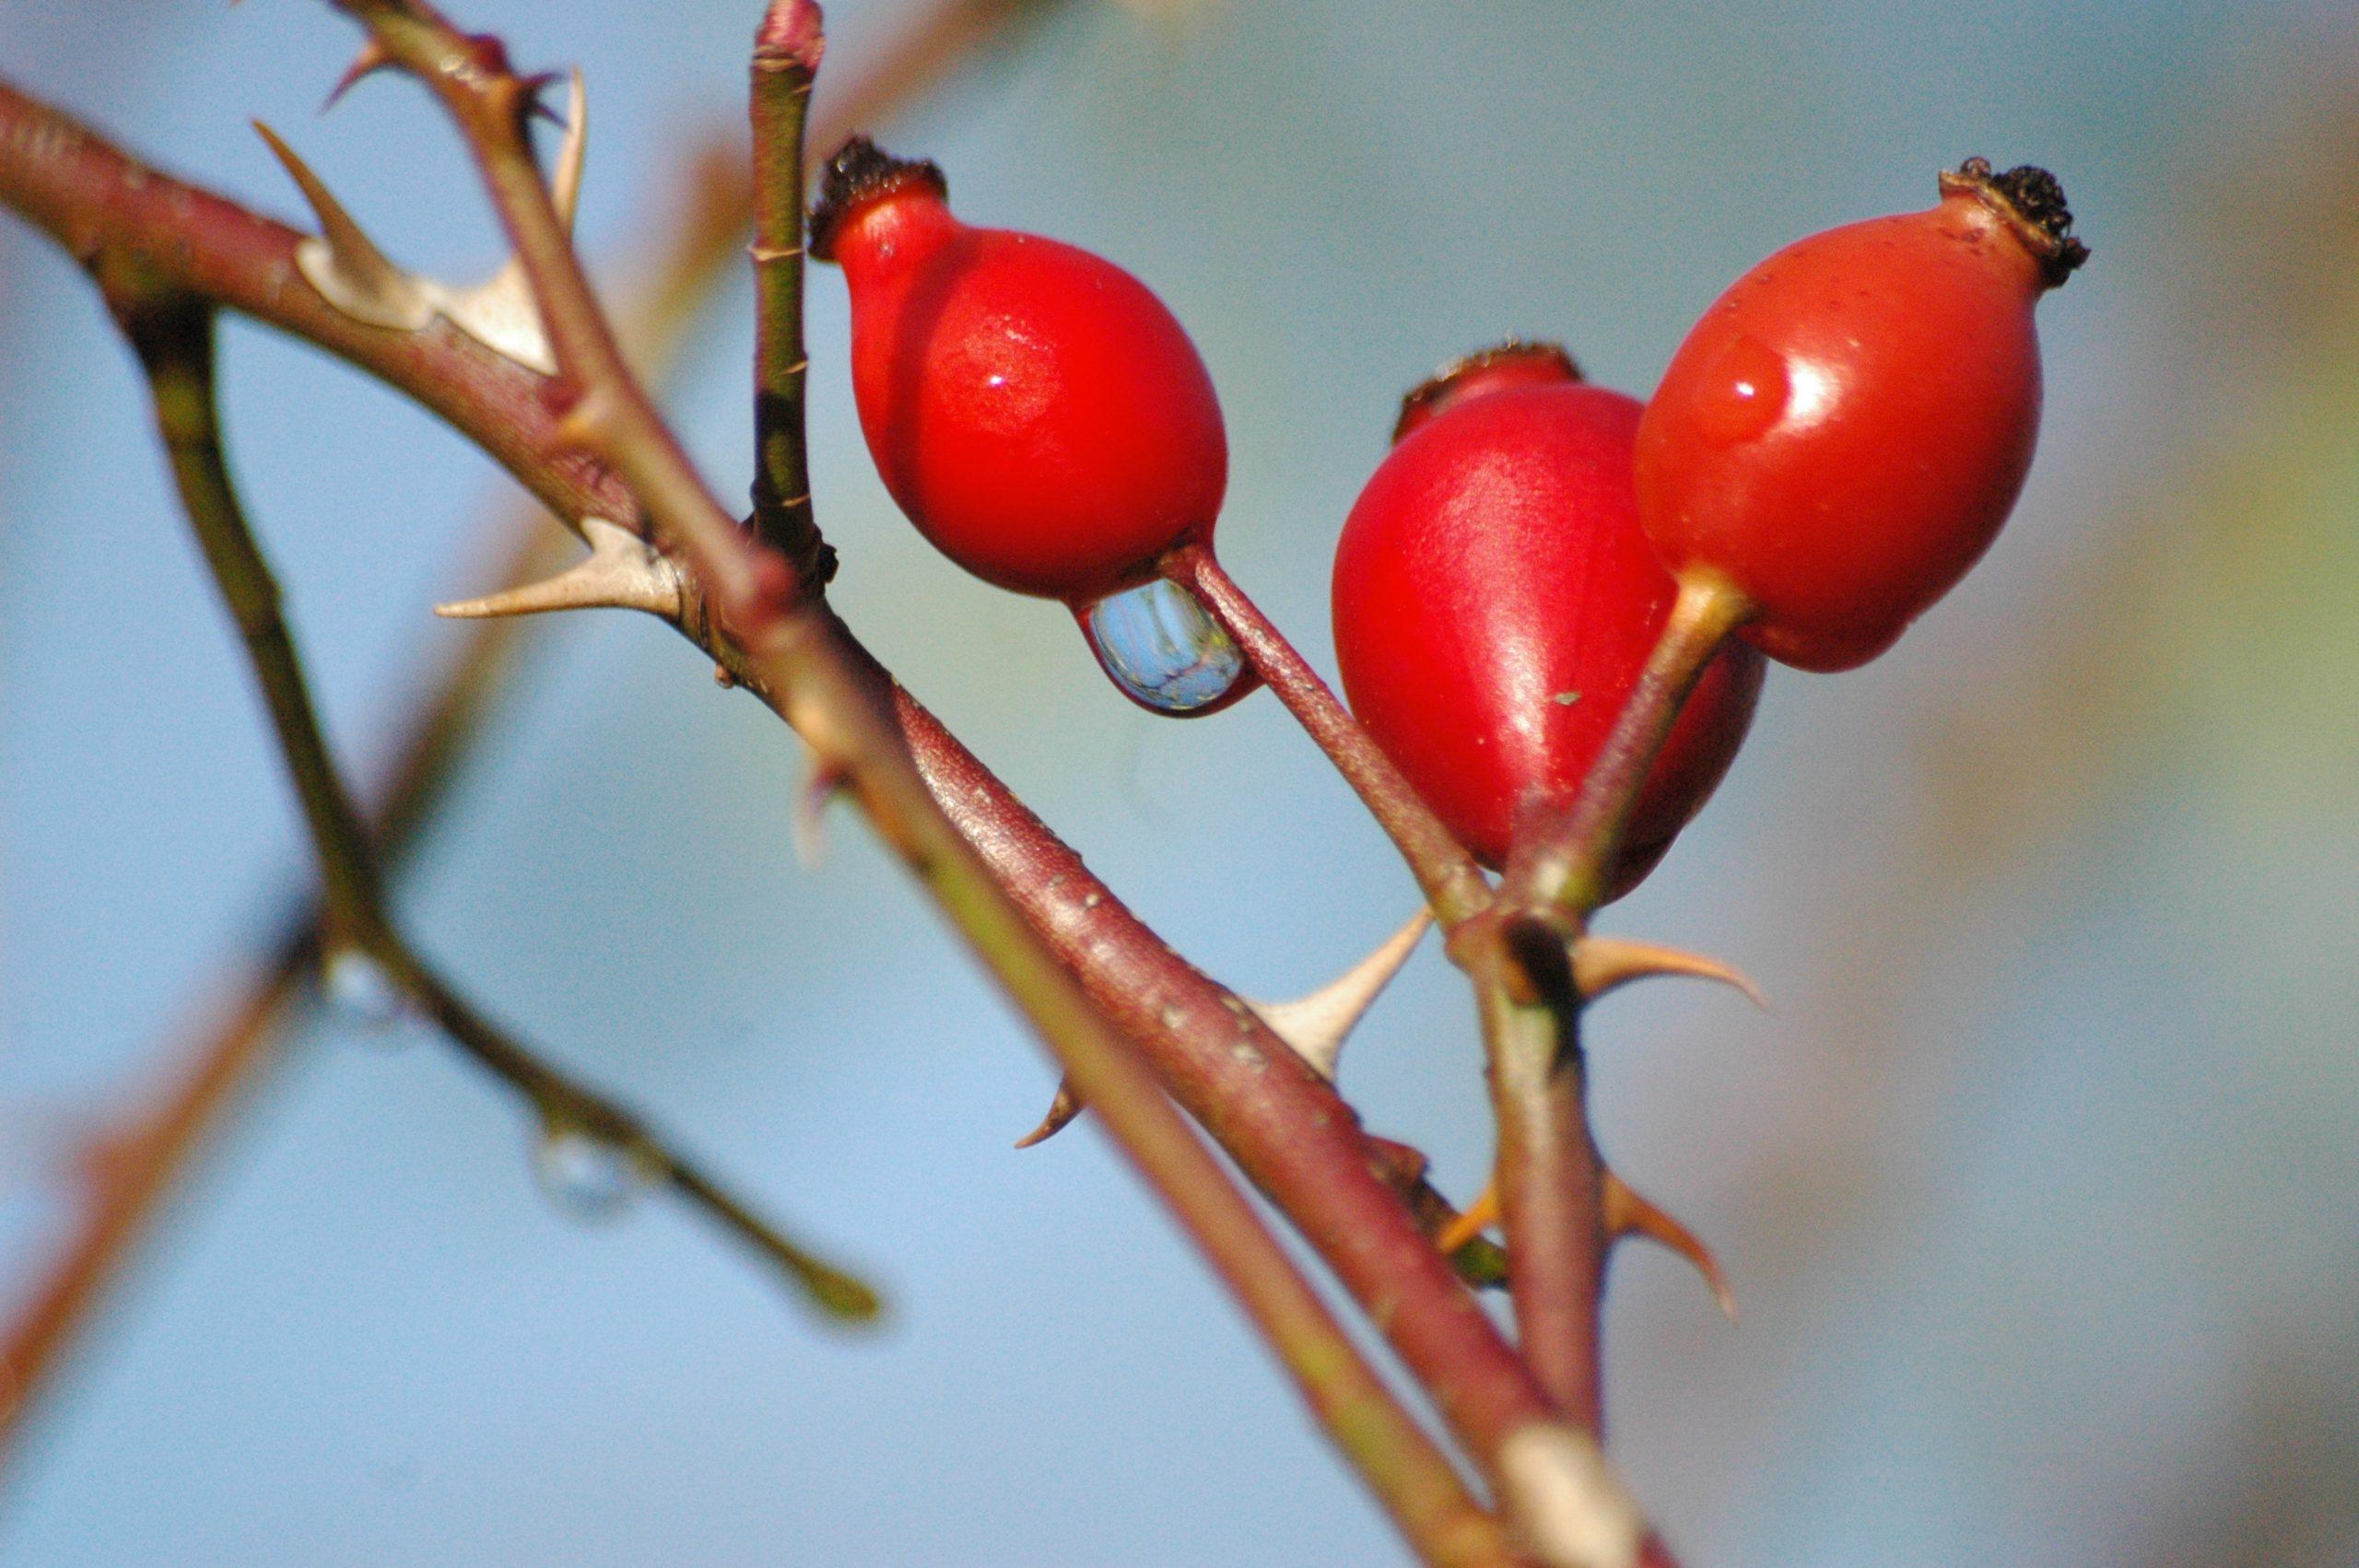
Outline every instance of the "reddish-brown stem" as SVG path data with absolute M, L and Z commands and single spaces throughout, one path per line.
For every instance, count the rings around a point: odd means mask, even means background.
M 1081 860 L 906 691 L 896 691 L 897 714 L 930 786 L 956 824 L 1115 1022 L 1138 1044 L 1167 1087 L 1290 1220 L 1344 1283 L 1486 1470 L 1509 1433 L 1551 1413 L 1538 1386 L 1410 1213 L 1351 1108 L 1237 997 L 1186 962 L 1089 872 Z
M 1265 1065 L 1285 1047 L 1243 1016 L 1243 1003 L 1173 955 L 1078 864 L 1069 879 L 1050 872 L 1012 887 L 1096 995 L 1151 996 L 1135 982 L 1141 969 L 1168 965 L 1187 989 L 1176 1024 L 1137 1008 L 1123 1023 L 1166 1058 L 1189 1057 L 1200 1085 L 1184 1092 L 1238 1161 L 1258 1172 L 1431 1387 L 1486 1469 L 1497 1461 L 1499 1438 L 1543 1426 L 1548 1409 L 1524 1367 L 1488 1328 L 1455 1281 L 1426 1265 L 1382 1261 L 1423 1243 L 1394 1193 L 1369 1176 L 1367 1152 L 1344 1105 L 1308 1073 L 1249 1070 L 1227 1047 L 1243 1037 Z M 550 382 L 442 328 L 413 335 L 362 327 L 326 307 L 292 270 L 296 232 L 140 166 L 55 112 L 0 85 L 0 196 L 87 258 L 110 246 L 136 248 L 177 281 L 311 341 L 417 398 L 484 446 L 561 517 L 636 515 L 615 476 L 585 459 L 552 454 L 557 413 Z M 902 723 L 910 746 L 963 827 L 992 860 L 1037 857 L 1050 864 L 1071 854 L 999 790 L 959 791 L 958 779 L 977 764 L 903 698 Z M 726 649 L 698 616 L 683 627 L 712 652 Z
M 579 392 L 564 427 L 617 467 L 651 523 L 689 559 L 691 591 L 719 606 L 756 682 L 846 790 L 1057 1057 L 1124 1153 L 1236 1296 L 1336 1444 L 1420 1552 L 1433 1562 L 1506 1562 L 1511 1551 L 1498 1524 L 1476 1504 L 1451 1465 L 1367 1363 L 1297 1267 L 1163 1094 L 1154 1078 L 933 801 L 892 717 L 891 689 L 785 556 L 737 530 L 623 364 L 524 136 L 531 87 L 511 72 L 498 41 L 461 35 L 421 0 L 334 0 L 366 25 L 388 58 L 429 86 L 464 133 L 527 275 L 558 365 Z
M 1165 576 L 1191 592 L 1243 652 L 1255 673 L 1270 687 L 1354 789 L 1399 848 L 1444 930 L 1452 930 L 1488 906 L 1490 887 L 1473 859 L 1304 658 L 1227 574 L 1208 545 L 1191 544 L 1171 553 L 1162 564 Z
M 1578 1035 L 1582 1001 L 1571 955 L 1590 913 L 1602 902 L 1625 823 L 1682 706 L 1728 634 L 1749 613 L 1742 597 L 1715 583 L 1684 584 L 1667 626 L 1580 792 L 1567 808 L 1532 823 L 1518 839 L 1497 905 L 1477 928 L 1461 933 L 1461 958 L 1478 980 L 1497 1131 L 1496 1174 L 1521 1349 L 1542 1385 L 1569 1417 L 1596 1432 L 1602 1413 L 1600 1316 L 1611 1236 L 1603 1211 L 1605 1172 L 1585 1114 L 1585 1065 Z
M 1525 1000 L 1520 976 L 1486 967 L 1476 970 L 1496 1129 L 1496 1169 L 1520 1348 L 1536 1380 L 1565 1416 L 1588 1432 L 1602 1432 L 1601 1311 L 1610 1239 L 1603 1218 L 1604 1171 L 1585 1117 L 1585 1072 L 1577 1036 L 1578 1010 L 1558 1000 Z

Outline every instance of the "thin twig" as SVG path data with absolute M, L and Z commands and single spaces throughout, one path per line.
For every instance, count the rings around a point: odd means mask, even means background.
M 803 327 L 804 136 L 806 112 L 824 42 L 819 8 L 809 0 L 772 6 L 758 31 L 752 57 L 750 93 L 754 236 L 750 252 L 757 283 L 755 407 L 757 469 L 753 490 L 755 527 L 764 540 L 787 556 L 804 583 L 822 586 L 832 573 L 834 555 L 818 535 L 812 499 L 804 429 L 804 392 L 809 369 Z
M 428 85 L 464 132 L 529 279 L 559 369 L 580 394 L 565 423 L 579 441 L 618 469 L 663 534 L 677 545 L 792 723 L 936 899 L 1058 1056 L 1111 1132 L 1238 1297 L 1338 1445 L 1417 1548 L 1434 1561 L 1508 1561 L 1512 1551 L 1499 1526 L 1475 1504 L 1448 1460 L 1388 1390 L 1242 1196 L 1191 1132 L 1154 1081 L 935 805 L 894 724 L 889 692 L 851 651 L 839 624 L 786 557 L 741 531 L 705 487 L 621 359 L 533 158 L 526 132 L 532 88 L 511 71 L 497 41 L 463 36 L 425 6 L 388 0 L 338 0 L 392 60 Z
M 158 289 L 135 261 L 101 263 L 100 287 L 147 375 L 158 425 L 185 510 L 243 641 L 264 695 L 320 861 L 329 941 L 373 959 L 475 1060 L 523 1094 L 546 1127 L 593 1138 L 649 1180 L 670 1188 L 778 1266 L 830 1314 L 852 1319 L 874 1316 L 878 1303 L 868 1287 L 793 1244 L 652 1132 L 634 1114 L 560 1072 L 476 1012 L 414 953 L 388 918 L 374 849 L 318 727 L 296 649 L 280 611 L 278 589 L 243 517 L 223 459 L 213 392 L 213 309 L 169 288 Z
M 188 1164 L 271 1055 L 269 1048 L 321 956 L 323 907 L 307 889 L 257 966 L 234 980 L 231 1000 L 210 1008 L 195 1041 L 165 1053 L 181 1073 L 155 1106 L 102 1136 L 92 1153 L 72 1230 L 0 1337 L 0 1386 L 12 1393 L 0 1410 L 0 1461 L 4 1461 L 56 1363 Z M 431 824 L 517 660 L 529 622 L 491 617 L 470 623 L 418 709 L 403 725 L 369 825 L 387 874 L 397 874 Z M 627 293 L 623 334 L 635 363 L 669 368 L 745 224 L 747 185 L 741 164 L 714 147 L 690 164 L 687 204 L 660 228 L 669 239 L 668 254 Z M 500 507 L 485 527 L 505 562 L 490 575 L 505 583 L 529 582 L 557 570 L 577 548 L 538 503 L 528 498 Z
M 1443 930 L 1453 930 L 1489 905 L 1492 891 L 1474 860 L 1310 665 L 1229 576 L 1209 548 L 1197 544 L 1174 552 L 1163 563 L 1167 577 L 1190 591 L 1237 643 L 1251 665 L 1343 775 L 1402 853 Z

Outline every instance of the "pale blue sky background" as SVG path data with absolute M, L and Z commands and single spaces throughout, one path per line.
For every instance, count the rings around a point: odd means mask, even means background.
M 1597 380 L 1644 392 L 1694 314 L 1750 262 L 1807 230 L 1930 200 L 1934 169 L 1977 152 L 2062 173 L 2096 260 L 2043 310 L 2051 413 L 2019 518 L 1983 569 L 1882 662 L 1840 679 L 1778 673 L 1726 791 L 1615 924 L 1740 961 L 1779 1009 L 1671 988 L 1615 1000 L 1597 1031 L 1601 1135 L 1625 1171 L 1719 1246 L 1747 1314 L 1734 1331 L 1672 1260 L 1626 1257 L 1612 1310 L 1613 1422 L 1627 1469 L 1692 1565 L 2172 1562 L 2217 1528 L 2253 1563 L 2359 1560 L 2354 872 L 2353 472 L 2260 496 L 2248 550 L 2284 579 L 2189 618 L 2189 663 L 2125 654 L 2139 708 L 2010 751 L 2013 720 L 2096 678 L 2031 656 L 2120 596 L 2116 563 L 2210 559 L 2172 541 L 2200 467 L 2312 429 L 2277 416 L 2288 354 L 2223 299 L 2216 212 L 2302 99 L 2352 101 L 2359 25 L 2330 2 L 1608 6 L 1230 3 L 1176 30 L 1089 1 L 886 130 L 946 166 L 964 214 L 1095 247 L 1144 276 L 1191 325 L 1222 391 L 1234 453 L 1224 558 L 1323 665 L 1327 552 L 1409 381 L 1505 332 L 1565 337 Z M 400 900 L 421 941 L 498 1013 L 613 1086 L 893 1293 L 892 1322 L 872 1336 L 826 1330 L 668 1203 L 598 1231 L 560 1222 L 529 1185 L 520 1115 L 430 1041 L 390 1052 L 323 1024 L 229 1136 L 90 1342 L 0 1504 L 6 1568 L 235 1563 L 1364 1563 L 1400 1555 L 1260 1351 L 1092 1128 L 1017 1155 L 1052 1075 L 912 893 L 847 818 L 816 870 L 792 853 L 792 740 L 656 626 L 613 617 L 555 627 Z M 39 1151 L 57 1126 L 144 1080 L 304 859 L 247 677 L 169 501 L 129 363 L 72 267 L 12 221 L 0 227 L 0 1293 L 42 1244 Z M 889 508 L 850 418 L 839 281 L 815 284 L 815 462 L 846 614 L 909 683 L 1188 953 L 1248 993 L 1315 984 L 1395 925 L 1414 895 L 1381 838 L 1268 697 L 1196 725 L 1153 720 L 1109 690 L 1060 609 L 992 593 L 934 557 Z M 245 121 L 273 121 L 404 260 L 464 275 L 490 268 L 492 228 L 449 135 L 414 88 L 381 80 L 313 117 L 354 38 L 319 6 L 0 4 L 0 69 L 172 165 L 283 214 L 294 196 Z M 464 589 L 490 466 L 428 420 L 309 351 L 237 326 L 225 352 L 232 451 L 345 755 L 365 765 L 443 628 L 426 606 Z M 753 5 L 467 2 L 528 64 L 583 64 L 593 93 L 585 249 L 616 258 L 694 131 L 737 122 Z M 1428 951 L 1354 1045 L 1344 1081 L 1376 1129 L 1426 1146 L 1451 1191 L 1479 1180 L 1488 1136 L 1463 986 Z M 684 427 L 724 490 L 745 482 L 747 298 L 736 286 L 684 384 Z M 832 61 L 845 73 L 909 7 L 838 0 Z M 2275 228 L 2250 236 L 2251 263 L 2300 276 L 2304 253 Z M 2022 802 L 2079 801 L 2046 835 Z

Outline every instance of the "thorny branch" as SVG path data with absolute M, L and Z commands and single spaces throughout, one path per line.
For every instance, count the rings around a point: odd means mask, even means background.
M 878 1304 L 869 1288 L 796 1245 L 623 1108 L 552 1067 L 477 1012 L 417 954 L 393 925 L 385 907 L 375 852 L 318 727 L 297 651 L 280 611 L 278 589 L 244 519 L 226 467 L 214 401 L 213 309 L 146 277 L 136 261 L 108 260 L 99 269 L 100 286 L 147 376 L 156 416 L 186 513 L 247 650 L 299 797 L 321 868 L 329 942 L 373 959 L 472 1059 L 522 1094 L 549 1132 L 593 1139 L 645 1178 L 673 1189 L 784 1271 L 829 1314 L 852 1319 L 874 1316 Z
M 228 1001 L 207 1009 L 200 1038 L 168 1054 L 189 1064 L 149 1108 L 92 1141 L 80 1162 L 74 1227 L 0 1338 L 0 1463 L 53 1370 L 186 1165 L 264 1061 L 304 981 L 321 963 L 320 910 L 305 895 L 259 963 L 235 981 Z M 502 686 L 528 622 L 504 616 L 476 619 L 429 694 L 405 723 L 370 828 L 386 870 L 396 872 L 437 810 Z M 714 146 L 689 168 L 686 209 L 657 224 L 670 254 L 634 287 L 619 323 L 628 357 L 639 366 L 667 366 L 749 219 L 750 185 L 744 158 Z M 1050 12 L 1061 0 L 947 0 L 924 15 L 834 98 L 823 135 L 884 116 L 930 87 L 962 57 L 1001 37 L 1016 22 Z M 491 578 L 511 587 L 537 581 L 558 570 L 570 552 L 538 504 L 506 508 L 489 531 L 503 562 Z M 56 135 L 38 119 L 14 122 L 12 150 L 33 151 Z
M 1121 1016 L 1173 1088 L 1308 1234 L 1388 1332 L 1553 1561 L 1628 1562 L 1632 1515 L 1588 1447 L 1547 1419 L 1550 1406 L 1454 1282 L 1421 1279 L 1399 1243 L 1437 1262 L 1348 1111 L 1228 994 L 1173 956 L 1074 865 L 1071 880 L 1013 874 L 1027 862 L 1070 855 L 897 688 L 887 688 L 928 779 L 1088 989 Z M 569 520 L 638 517 L 597 463 L 551 453 L 552 414 L 568 406 L 568 394 L 437 323 L 406 334 L 359 331 L 287 278 L 291 233 L 184 187 L 166 205 L 147 195 L 152 177 L 54 115 L 0 88 L 0 194 L 89 261 L 111 244 L 145 256 L 181 287 L 305 335 L 409 392 L 482 443 Z M 593 395 L 572 404 L 566 430 L 633 473 L 634 486 L 696 558 L 715 557 L 729 625 L 754 650 L 733 647 L 692 592 L 682 626 L 812 735 L 827 763 L 830 735 L 792 681 L 796 653 L 841 654 L 854 679 L 816 706 L 859 692 L 865 658 L 829 614 L 799 603 L 793 573 L 757 578 L 763 559 L 660 439 L 643 443 L 626 374 L 616 405 L 605 379 L 568 363 L 567 341 L 597 369 L 620 370 L 619 361 L 601 355 L 594 308 L 570 321 L 550 306 L 550 278 L 588 304 L 559 224 L 541 217 L 547 200 L 527 152 L 487 171 L 517 235 L 566 369 Z M 478 143 L 503 135 L 520 150 L 524 94 L 499 57 L 455 36 L 437 88 Z M 1487 921 L 1453 953 L 1500 989 L 1530 989 L 1529 952 L 1512 965 L 1484 969 L 1480 954 L 1504 940 Z M 431 15 L 409 6 L 350 5 L 393 25 L 435 29 Z M 1315 1154 L 1295 1162 L 1279 1141 L 1312 1127 L 1337 1131 Z M 1239 1037 L 1254 1042 L 1250 1072 L 1214 1068 L 1210 1058 Z M 1344 1174 L 1345 1204 L 1303 1191 L 1302 1173 L 1332 1179 Z M 799 621 L 814 638 L 797 648 L 769 643 L 781 627 Z M 1577 992 L 1539 996 L 1539 1007 L 1564 1015 L 1579 1005 Z M 980 775 L 968 811 L 959 811 L 958 780 Z M 921 843 L 900 841 L 923 870 L 940 872 Z M 1598 1269 L 1610 1235 L 1594 1224 L 1590 1257 Z M 896 822 L 870 779 L 863 802 Z M 1570 1500 L 1572 1522 L 1554 1528 L 1542 1522 Z M 1164 989 L 1131 984 L 1142 972 L 1162 977 Z
M 1438 1561 L 1505 1562 L 1511 1552 L 1501 1528 L 1468 1494 L 1451 1465 L 1389 1392 L 1243 1198 L 1191 1133 L 1146 1071 L 934 804 L 893 720 L 889 693 L 790 559 L 739 529 L 704 486 L 623 363 L 532 154 L 528 128 L 534 88 L 512 73 L 498 42 L 458 33 L 426 6 L 384 0 L 341 0 L 340 6 L 368 27 L 374 50 L 428 86 L 464 134 L 527 276 L 570 402 L 559 431 L 619 471 L 663 541 L 679 551 L 691 580 L 718 610 L 728 638 L 746 654 L 752 674 L 937 901 L 1057 1055 L 1112 1134 L 1239 1298 L 1335 1440 L 1419 1550 Z

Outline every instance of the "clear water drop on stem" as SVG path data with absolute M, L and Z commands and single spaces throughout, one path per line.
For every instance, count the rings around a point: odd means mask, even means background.
M 1172 716 L 1196 716 L 1216 710 L 1249 691 L 1252 683 L 1244 657 L 1233 640 L 1185 587 L 1159 579 L 1075 609 L 1084 631 L 1102 668 L 1123 694 L 1153 711 Z
M 550 1121 L 545 1125 L 532 1156 L 536 1182 L 553 1205 L 570 1218 L 591 1223 L 611 1222 L 628 1211 L 652 1177 L 640 1156 L 630 1148 L 578 1127 Z
M 377 1036 L 392 1037 L 397 1026 L 405 1021 L 409 1013 L 408 1000 L 401 986 L 377 958 L 360 948 L 346 946 L 333 950 L 323 966 L 323 989 L 329 1005 L 344 1023 Z

